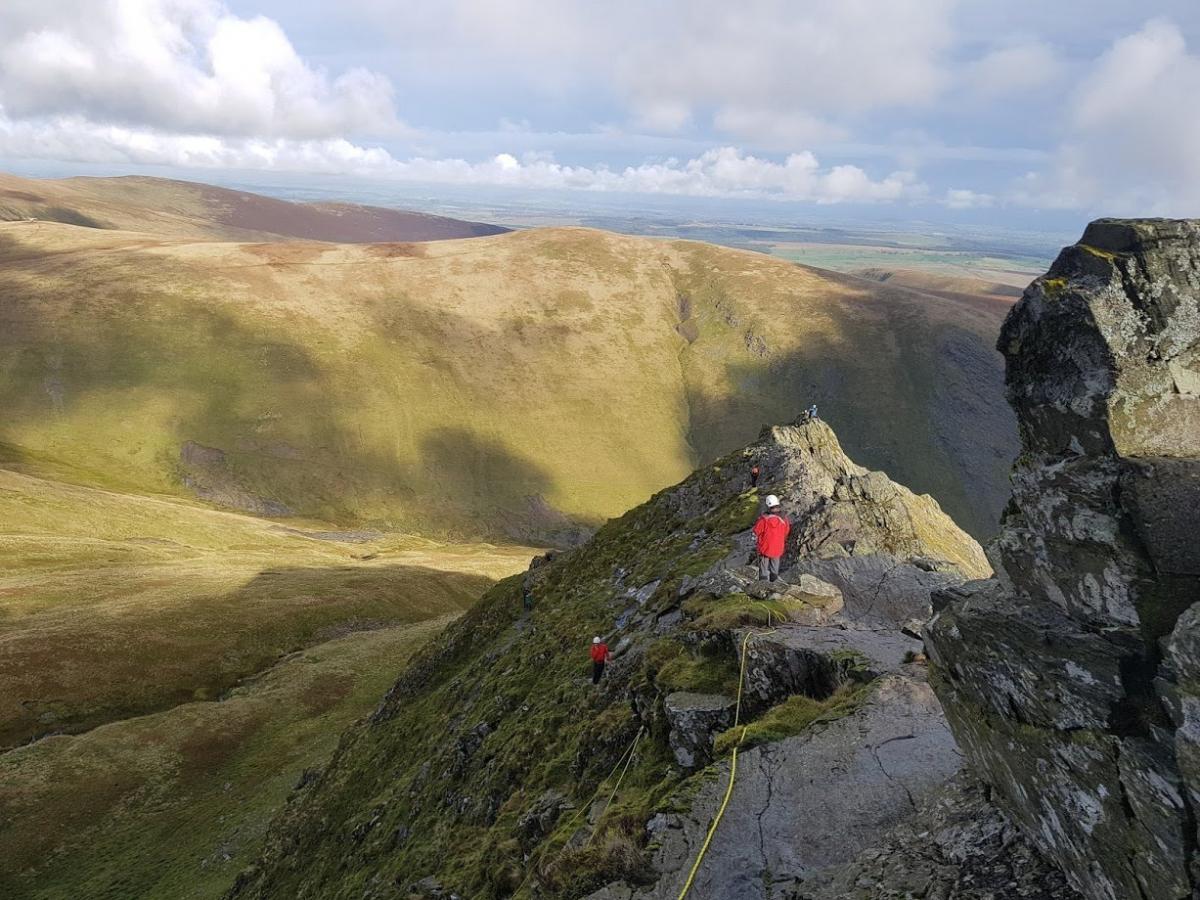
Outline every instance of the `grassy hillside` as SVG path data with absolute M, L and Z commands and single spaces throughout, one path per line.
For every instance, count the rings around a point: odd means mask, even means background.
M 0 174 L 0 221 L 38 220 L 94 228 L 138 231 L 163 236 L 220 240 L 274 240 L 285 238 L 350 242 L 439 240 L 502 233 L 506 228 L 416 212 L 344 203 L 296 203 L 198 183 L 139 176 L 101 178 L 81 177 L 57 180 L 35 180 Z
M 116 490 L 187 495 L 256 514 L 304 516 L 447 536 L 501 535 L 526 540 L 566 540 L 574 522 L 597 524 L 756 434 L 762 422 L 788 420 L 815 399 L 856 457 L 938 497 L 952 515 L 976 534 L 989 533 L 1005 495 L 1014 434 L 992 343 L 1008 302 L 966 302 L 812 270 L 760 255 L 687 242 L 629 238 L 582 229 L 549 229 L 422 245 L 237 244 L 193 243 L 45 223 L 0 224 L 0 465 Z
M 443 618 L 424 623 L 349 634 L 292 656 L 257 679 L 233 690 L 221 703 L 188 703 L 157 714 L 108 724 L 80 736 L 50 738 L 0 756 L 0 896 L 10 898 L 82 898 L 110 900 L 217 897 L 230 887 L 236 874 L 258 854 L 271 817 L 307 769 L 326 763 L 343 728 L 371 710 L 413 651 L 447 623 Z
M 496 578 L 524 567 L 532 551 L 482 546 L 440 547 L 424 540 L 368 535 L 353 543 L 319 538 L 321 525 L 298 523 L 291 530 L 242 515 L 214 511 L 169 498 L 138 497 L 55 483 L 0 469 L 0 733 L 0 751 L 43 734 L 81 729 L 197 699 L 214 699 L 244 677 L 266 668 L 286 653 L 352 630 L 428 620 L 464 609 Z

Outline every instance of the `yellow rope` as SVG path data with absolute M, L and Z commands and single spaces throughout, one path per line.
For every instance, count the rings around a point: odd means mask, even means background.
M 715 816 L 686 881 L 676 900 L 683 900 L 689 892 L 731 798 L 736 778 L 738 753 L 741 744 L 744 740 L 748 726 L 743 726 L 732 753 L 729 781 L 721 804 Z M 734 729 L 740 726 L 740 713 L 745 675 L 748 641 L 755 633 L 748 630 L 743 638 L 735 715 Z M 774 629 L 757 633 L 763 635 L 773 633 Z M 768 607 L 768 622 L 772 621 Z
M 633 753 L 646 728 L 643 724 L 639 729 L 632 743 L 623 752 L 610 772 L 598 785 L 596 790 L 586 804 L 579 807 L 574 815 L 568 822 L 566 829 L 568 833 L 574 826 L 579 817 L 594 803 L 604 786 L 624 763 L 625 769 L 617 783 L 618 788 L 633 758 Z M 516 897 L 527 885 L 534 875 L 532 867 L 527 873 L 525 878 L 511 896 Z M 556 856 L 560 856 L 565 850 L 565 845 Z M 616 787 L 612 794 L 615 796 Z M 590 845 L 591 836 L 588 841 Z
M 630 751 L 628 757 L 625 763 L 625 766 L 606 802 L 604 807 L 597 819 L 597 826 L 603 816 L 611 805 L 630 766 L 634 757 L 635 753 Z M 644 731 L 644 725 L 639 730 L 638 734 L 635 738 L 631 751 L 635 748 Z M 589 836 L 586 846 L 590 845 L 599 829 L 595 828 Z

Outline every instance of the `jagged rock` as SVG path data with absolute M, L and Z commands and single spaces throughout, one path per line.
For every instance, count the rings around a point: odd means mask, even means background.
M 899 670 L 907 655 L 920 649 L 920 642 L 891 631 L 880 632 L 854 628 L 792 626 L 769 633 L 752 632 L 746 651 L 747 660 L 743 704 L 748 712 L 768 707 L 796 693 L 819 699 L 830 696 L 841 685 L 850 681 L 866 682 L 881 675 Z
M 556 791 L 550 790 L 543 793 L 529 810 L 518 819 L 516 828 L 518 840 L 526 852 L 538 843 L 552 831 L 563 811 L 570 806 L 564 795 Z
M 859 855 L 852 863 L 818 875 L 784 900 L 993 900 L 1085 900 L 1068 885 L 1062 873 L 1048 864 L 987 797 L 985 789 L 961 774 L 923 806 L 918 814 L 895 828 L 881 845 Z
M 677 692 L 667 695 L 664 701 L 664 710 L 669 726 L 668 744 L 680 766 L 689 771 L 701 768 L 712 761 L 713 740 L 716 733 L 729 727 L 734 721 L 735 701 L 731 698 L 723 695 Z
M 934 595 L 939 612 L 926 631 L 937 688 L 952 726 L 973 767 L 992 785 L 999 805 L 1088 898 L 1184 900 L 1197 888 L 1193 865 L 1200 768 L 1196 766 L 1196 645 L 1200 638 L 1200 614 L 1183 611 L 1200 599 L 1197 535 L 1200 512 L 1200 222 L 1102 220 L 1089 226 L 1079 244 L 1064 250 L 1047 275 L 1033 283 L 1008 318 L 998 345 L 1007 358 L 1009 398 L 1019 418 L 1023 448 L 1013 474 L 1013 497 L 992 551 L 998 578 Z M 1159 641 L 1170 634 L 1165 660 Z
M 795 886 L 819 870 L 849 862 L 864 849 L 879 842 L 891 827 L 907 817 L 959 769 L 959 757 L 935 696 L 918 675 L 894 674 L 882 679 L 865 705 L 850 715 L 796 736 L 746 751 L 739 755 L 738 780 L 719 830 L 697 874 L 692 896 L 725 900 L 763 900 Z M 632 900 L 675 900 L 726 790 L 728 763 L 715 766 L 718 777 L 704 784 L 687 814 L 672 813 L 657 834 L 652 864 L 660 877 L 652 887 L 640 888 L 617 884 L 588 898 L 628 898 Z
M 844 616 L 851 621 L 889 625 L 906 624 L 915 618 L 926 622 L 932 615 L 931 596 L 934 591 L 943 590 L 963 583 L 963 576 L 956 570 L 944 571 L 933 568 L 930 560 L 920 557 L 904 561 L 883 553 L 832 559 L 805 559 L 797 562 L 796 568 L 810 573 L 834 585 L 842 592 L 845 603 Z
M 929 495 L 916 495 L 879 472 L 872 472 L 853 463 L 845 455 L 831 429 L 820 421 L 765 428 L 749 459 L 771 475 L 769 482 L 759 488 L 780 496 L 784 512 L 794 524 L 783 564 L 790 566 L 798 559 L 828 559 L 884 554 L 901 561 L 920 560 L 926 564 L 935 559 L 938 566 L 967 578 L 986 577 L 992 570 L 979 544 L 960 530 Z

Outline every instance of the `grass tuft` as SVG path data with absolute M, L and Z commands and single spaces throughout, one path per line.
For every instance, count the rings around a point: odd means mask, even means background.
M 845 683 L 826 699 L 818 700 L 802 695 L 793 695 L 770 709 L 745 728 L 745 735 L 740 744 L 741 750 L 793 736 L 816 724 L 833 721 L 851 714 L 861 707 L 869 695 L 869 687 L 859 684 Z M 714 745 L 715 752 L 720 756 L 729 753 L 738 742 L 743 728 L 739 727 L 728 730 L 717 736 Z

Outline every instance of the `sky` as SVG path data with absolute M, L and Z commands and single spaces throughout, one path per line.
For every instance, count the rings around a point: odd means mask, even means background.
M 0 164 L 5 168 L 86 165 L 167 175 L 184 171 L 336 176 L 463 187 L 602 192 L 615 196 L 735 198 L 913 215 L 931 210 L 978 215 L 1200 215 L 1200 1 L 1037 0 L 605 0 L 440 0 L 436 3 L 352 0 L 1 0 L 0 5 Z

